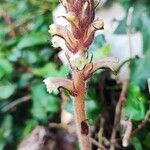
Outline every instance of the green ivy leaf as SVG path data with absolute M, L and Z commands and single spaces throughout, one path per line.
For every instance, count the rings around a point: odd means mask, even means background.
M 133 137 L 130 142 L 130 143 L 134 146 L 135 150 L 143 150 L 142 145 L 140 141 L 137 137 Z
M 144 56 L 143 58 L 136 58 L 132 61 L 131 72 L 131 81 L 135 82 L 137 84 L 143 89 L 145 89 L 147 84 L 147 80 L 150 76 L 150 67 L 149 63 L 150 57 L 150 51 L 147 51 Z
M 38 76 L 44 77 L 45 78 L 50 76 L 63 77 L 67 76 L 69 73 L 69 68 L 67 66 L 63 65 L 59 70 L 57 69 L 56 64 L 52 63 L 50 63 L 46 64 L 44 67 L 38 68 L 33 70 L 33 73 Z
M 102 58 L 100 57 L 105 57 L 109 56 L 110 52 L 110 45 L 106 44 L 106 41 L 104 35 L 100 35 L 96 36 L 92 44 L 89 49 L 89 53 L 90 51 L 93 55 L 93 60 L 98 59 Z
M 19 43 L 18 42 L 17 48 L 20 49 L 31 47 L 43 44 L 47 44 L 48 42 L 48 33 L 46 32 L 35 32 L 31 33 L 25 36 L 23 36 Z
M 27 120 L 25 124 L 26 124 L 26 126 L 23 131 L 22 135 L 22 139 L 26 138 L 31 132 L 38 124 L 39 123 L 35 120 L 31 119 L 32 120 Z
M 56 69 L 56 64 L 52 63 L 49 63 L 47 64 L 43 67 L 35 69 L 33 69 L 33 73 L 38 76 L 44 77 L 45 78 L 51 76 L 55 76 L 56 75 L 57 77 L 58 73 L 57 68 Z
M 23 87 L 27 86 L 30 82 L 33 76 L 33 74 L 31 73 L 25 73 L 21 75 L 19 80 L 18 83 L 19 87 Z
M 11 133 L 12 129 L 12 117 L 10 115 L 6 115 L 0 127 L 0 150 L 3 150 L 5 145 L 6 144 L 9 137 Z
M 150 132 L 147 133 L 149 134 L 147 134 L 143 143 L 149 150 L 150 148 Z
M 100 48 L 98 49 L 93 52 L 93 58 L 94 60 L 99 59 L 102 57 L 106 57 L 109 56 L 110 52 L 110 45 L 106 44 L 105 44 Z
M 33 116 L 38 119 L 44 121 L 48 119 L 46 119 L 47 117 L 47 113 L 49 112 L 53 113 L 57 113 L 59 110 L 59 103 L 58 98 L 52 95 L 49 95 L 46 91 L 45 85 L 44 84 L 40 84 L 35 86 L 32 88 L 32 90 L 33 106 L 31 111 L 32 111 Z
M 14 92 L 16 88 L 16 85 L 12 84 L 8 81 L 6 80 L 2 80 L 4 81 L 0 81 L 0 100 L 6 99 L 10 97 Z
M 89 49 L 90 52 L 94 52 L 96 50 L 101 48 L 106 42 L 105 38 L 103 34 L 99 35 L 95 37 L 93 42 Z
M 145 14 L 145 16 L 144 14 L 141 18 L 142 24 L 142 29 L 141 29 L 143 36 L 143 51 L 146 52 L 150 50 L 150 26 L 149 28 L 150 24 L 150 17 L 149 16 Z
M 70 73 L 69 66 L 63 65 L 62 65 L 59 72 L 60 77 L 65 77 Z
M 125 109 L 125 113 L 127 117 L 131 119 L 136 121 L 140 121 L 140 120 L 144 119 L 146 110 L 145 106 L 146 100 L 144 96 L 141 92 L 139 86 L 132 82 L 132 83 L 129 84 L 128 90 L 127 94 L 128 93 L 126 105 L 124 109 Z
M 7 75 L 11 73 L 12 73 L 13 69 L 12 65 L 11 64 L 7 59 L 4 59 L 0 58 L 0 78 L 1 78 L 5 75 Z

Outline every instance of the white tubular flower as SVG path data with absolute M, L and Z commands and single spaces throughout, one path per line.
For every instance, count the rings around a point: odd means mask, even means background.
M 52 46 L 55 48 L 57 48 L 61 47 L 62 39 L 60 37 L 54 36 L 51 41 L 52 41 Z
M 52 40 L 52 46 L 55 48 L 61 48 L 66 54 L 70 56 L 71 54 L 72 56 L 72 54 L 67 47 L 65 43 L 64 39 L 63 39 L 58 36 L 54 36 L 54 38 L 53 36 L 51 42 Z
M 84 55 L 79 52 L 80 53 L 77 53 L 70 58 L 70 62 L 72 66 L 77 68 L 78 70 L 82 70 L 89 62 L 89 61 L 86 55 Z
M 105 58 L 101 58 L 100 60 L 96 60 L 95 62 L 90 63 L 85 67 L 84 72 L 85 78 L 89 78 L 91 75 L 92 74 L 98 70 L 99 69 L 105 68 L 109 68 L 110 70 L 115 71 L 119 60 L 117 58 L 113 57 L 107 57 Z
M 65 78 L 53 77 L 49 77 L 47 78 L 43 81 L 45 84 L 47 88 L 47 90 L 49 93 L 53 93 L 52 92 L 56 94 L 58 94 L 59 90 L 59 88 L 63 88 L 67 90 L 72 94 L 73 94 L 74 89 L 73 82 L 70 80 Z
M 53 83 L 53 81 L 51 77 L 47 78 L 43 81 L 45 84 L 47 89 L 47 93 L 48 91 L 51 95 L 51 93 L 58 94 L 59 90 L 58 92 L 58 86 L 54 84 L 56 83 Z

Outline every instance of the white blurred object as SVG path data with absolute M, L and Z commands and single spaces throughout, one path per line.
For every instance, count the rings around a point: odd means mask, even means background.
M 119 57 L 121 61 L 127 60 L 130 56 L 130 52 L 129 41 L 128 36 L 124 34 L 123 36 L 123 34 L 119 35 L 113 34 L 109 34 L 111 35 L 106 35 L 106 39 L 107 41 L 111 46 L 111 55 L 114 56 Z M 130 34 L 131 41 L 132 53 L 132 57 L 136 55 L 142 56 L 142 34 L 139 32 L 135 32 L 137 33 Z
M 106 39 L 109 44 L 110 44 L 111 48 L 111 56 L 115 56 L 115 57 L 119 58 L 120 62 L 121 63 L 130 58 L 130 55 L 133 57 L 137 56 L 135 55 L 142 56 L 142 48 L 143 50 L 142 44 L 143 46 L 142 41 L 142 34 L 140 32 L 136 32 L 136 33 L 130 35 L 132 51 L 132 54 L 130 54 L 130 51 L 128 35 L 123 34 L 121 35 L 109 34 L 111 35 L 106 36 Z M 126 65 L 123 66 L 119 74 L 118 73 L 118 78 L 120 81 L 127 80 L 129 79 L 129 75 L 130 75 L 127 63 Z
M 59 59 L 61 60 L 64 65 L 68 65 L 68 61 L 66 56 L 64 52 L 64 51 L 61 50 L 58 54 Z
M 43 144 L 45 139 L 48 135 L 47 131 L 46 130 L 43 126 L 37 126 L 28 136 L 28 137 L 21 142 L 18 147 L 17 150 L 30 150 L 28 149 L 33 150 L 40 150 L 44 149 L 44 145 Z
M 104 21 L 105 27 L 103 31 L 103 32 L 105 36 L 106 40 L 111 47 L 111 54 L 109 55 L 113 56 L 118 57 L 120 61 L 121 62 L 128 59 L 130 56 L 129 42 L 128 35 L 124 34 L 113 34 L 114 31 L 118 25 L 118 21 L 123 19 L 125 16 L 125 12 L 123 8 L 120 4 L 116 3 L 114 3 L 111 7 L 97 11 L 96 16 L 102 18 Z M 136 54 L 137 55 L 141 56 L 142 54 L 142 48 L 143 50 L 142 44 L 143 46 L 142 36 L 141 32 L 137 32 L 132 34 L 131 33 L 131 38 L 132 54 L 133 58 Z M 115 21 L 113 20 L 117 20 L 117 22 Z
M 113 20 L 115 20 L 119 21 L 123 19 L 125 16 L 125 12 L 122 6 L 118 3 L 112 3 L 114 4 L 109 7 L 105 8 L 99 8 L 99 5 L 96 12 L 96 18 L 104 19 L 103 20 L 105 25 L 104 27 L 104 31 L 103 29 L 104 34 L 109 32 L 112 33 L 114 31 L 118 24 L 119 23 Z
M 122 6 L 118 3 L 114 2 L 111 6 L 111 7 L 104 8 L 100 8 L 100 6 L 98 6 L 96 13 L 96 18 L 103 19 L 105 26 L 104 25 L 104 30 L 100 31 L 97 31 L 96 35 L 103 33 L 105 36 L 107 43 L 110 44 L 111 50 L 111 54 L 109 55 L 116 57 L 120 60 L 120 63 L 130 58 L 130 54 L 129 43 L 128 35 L 124 34 L 113 34 L 114 31 L 118 25 L 118 22 L 124 18 L 126 14 L 125 15 L 125 11 Z M 141 32 L 137 32 L 133 34 L 131 34 L 132 55 L 132 57 L 137 56 L 135 55 L 142 56 L 143 45 L 142 36 Z M 59 16 L 64 16 L 66 13 L 64 7 L 61 5 L 59 5 L 55 10 L 53 14 L 54 22 L 61 25 L 69 27 L 69 23 L 62 17 Z M 122 81 L 127 79 L 129 75 L 129 70 L 127 65 L 125 65 L 121 70 L 120 74 L 118 76 L 119 80 Z M 64 52 L 61 51 L 59 54 L 59 58 L 61 59 L 63 63 L 67 64 L 68 63 L 66 58 L 65 57 Z
M 69 25 L 68 21 L 64 18 L 61 16 L 65 16 L 66 14 L 66 12 L 64 6 L 61 4 L 59 4 L 55 10 L 53 12 L 53 17 L 54 23 L 64 26 Z
M 61 115 L 61 123 L 64 124 L 69 124 L 73 119 L 73 114 L 72 114 L 68 112 L 64 109 L 63 108 Z

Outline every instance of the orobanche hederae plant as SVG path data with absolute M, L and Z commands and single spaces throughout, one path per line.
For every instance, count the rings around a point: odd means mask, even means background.
M 66 15 L 62 16 L 69 22 L 70 26 L 65 27 L 60 25 L 54 24 L 50 25 L 49 33 L 52 35 L 52 43 L 55 48 L 62 47 L 60 40 L 60 38 L 64 40 L 65 46 L 64 51 L 69 63 L 72 76 L 71 79 L 64 78 L 50 77 L 44 80 L 47 87 L 47 91 L 50 93 L 59 90 L 60 88 L 68 90 L 73 99 L 74 114 L 76 126 L 76 130 L 81 150 L 90 150 L 91 148 L 90 135 L 90 131 L 89 126 L 87 120 L 85 109 L 85 105 L 86 85 L 88 80 L 93 74 L 96 70 L 103 68 L 109 68 L 114 71 L 114 68 L 118 60 L 112 57 L 99 59 L 95 63 L 92 59 L 92 55 L 88 53 L 88 49 L 93 41 L 94 37 L 96 31 L 104 29 L 104 24 L 102 20 L 95 18 L 95 10 L 99 2 L 100 1 L 94 0 L 61 0 L 61 2 L 66 9 Z

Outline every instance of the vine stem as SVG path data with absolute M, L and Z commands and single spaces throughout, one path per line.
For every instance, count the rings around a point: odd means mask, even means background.
M 115 145 L 116 133 L 118 129 L 120 116 L 122 110 L 122 106 L 126 99 L 125 98 L 126 91 L 128 86 L 128 80 L 127 80 L 123 82 L 123 85 L 121 93 L 116 107 L 115 114 L 114 123 L 111 136 L 110 143 L 111 141 L 110 150 L 114 150 L 115 149 Z
M 72 74 L 74 83 L 75 90 L 76 94 L 75 98 L 73 102 L 74 112 L 76 127 L 78 138 L 81 150 L 91 150 L 91 145 L 89 135 L 89 127 L 86 121 L 85 103 L 85 97 L 86 83 L 84 79 L 83 71 L 79 71 L 77 70 L 72 72 L 74 73 Z

